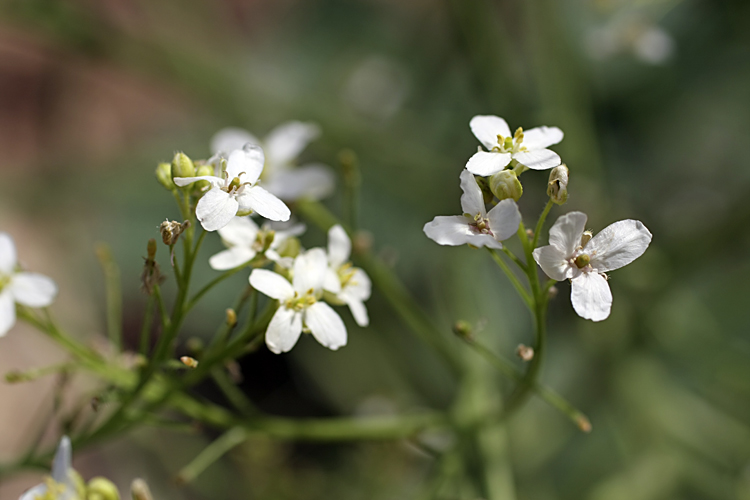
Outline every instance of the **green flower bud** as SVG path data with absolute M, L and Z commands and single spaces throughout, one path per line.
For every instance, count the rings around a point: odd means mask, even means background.
M 283 257 L 288 257 L 295 258 L 299 255 L 301 248 L 301 244 L 298 238 L 292 237 L 285 240 L 278 250 L 279 255 Z
M 492 192 L 499 200 L 510 199 L 517 201 L 519 200 L 523 193 L 523 188 L 514 171 L 510 170 L 503 170 L 490 177 L 489 181 L 489 185 Z
M 196 176 L 214 176 L 215 174 L 213 166 L 206 164 L 202 164 L 197 167 L 196 172 Z M 193 188 L 197 193 L 202 192 L 210 188 L 211 184 L 209 181 L 202 180 L 195 183 Z
M 132 500 L 153 500 L 153 497 L 148 486 L 144 480 L 140 479 L 136 479 L 132 482 L 131 489 Z
M 567 200 L 568 196 L 568 192 L 567 188 L 569 176 L 569 170 L 565 164 L 561 164 L 551 170 L 548 184 L 547 193 L 553 203 L 560 205 L 564 204 Z
M 171 169 L 172 178 L 179 177 L 194 177 L 196 172 L 195 166 L 190 158 L 182 152 L 175 154 L 172 162 Z
M 160 163 L 157 167 L 155 174 L 159 183 L 167 189 L 171 191 L 175 189 L 176 187 L 172 179 L 171 172 L 171 165 L 168 163 Z
M 88 482 L 85 500 L 120 500 L 120 495 L 118 490 L 114 484 L 106 478 L 100 477 L 95 477 Z
M 472 326 L 468 321 L 462 320 L 458 320 L 453 326 L 453 332 L 458 336 L 465 339 L 472 339 L 472 330 L 473 330 Z
M 491 190 L 488 179 L 484 177 L 476 177 L 475 175 L 475 179 L 482 192 L 483 198 L 484 203 L 487 204 L 491 203 L 494 198 L 494 195 Z

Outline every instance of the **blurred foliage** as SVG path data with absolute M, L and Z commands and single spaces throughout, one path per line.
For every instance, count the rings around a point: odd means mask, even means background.
M 361 223 L 419 300 L 448 332 L 454 320 L 487 321 L 480 337 L 499 352 L 512 353 L 518 343 L 529 342 L 529 318 L 505 280 L 485 255 L 467 248 L 442 248 L 425 238 L 420 228 L 436 214 L 454 214 L 459 204 L 458 174 L 476 145 L 467 124 L 474 114 L 499 114 L 513 126 L 558 125 L 567 135 L 557 149 L 571 170 L 570 201 L 550 217 L 572 210 L 585 210 L 595 231 L 620 218 L 641 219 L 655 235 L 651 248 L 637 263 L 612 275 L 614 310 L 608 321 L 594 324 L 577 318 L 569 306 L 569 284 L 563 283 L 550 311 L 550 344 L 543 379 L 591 416 L 594 432 L 584 436 L 536 399 L 507 423 L 507 450 L 502 435 L 487 437 L 500 454 L 508 450 L 511 466 L 499 459 L 495 477 L 520 499 L 750 499 L 750 322 L 746 284 L 750 279 L 748 136 L 750 132 L 750 6 L 746 1 L 652 0 L 531 1 L 449 0 L 445 2 L 346 1 L 136 0 L 97 1 L 1 0 L 0 77 L 11 110 L 34 113 L 27 155 L 16 142 L 2 141 L 12 163 L 0 160 L 3 221 L 16 217 L 59 242 L 58 267 L 86 285 L 105 319 L 92 243 L 108 241 L 121 265 L 128 311 L 139 311 L 145 299 L 136 292 L 146 242 L 163 219 L 176 217 L 169 198 L 151 175 L 158 161 L 168 161 L 175 150 L 206 158 L 210 136 L 222 126 L 242 126 L 260 135 L 289 118 L 320 123 L 324 135 L 304 154 L 335 166 L 341 149 L 355 150 L 362 168 Z M 124 480 L 145 474 L 161 498 L 231 499 L 418 498 L 467 498 L 449 485 L 458 467 L 448 455 L 439 460 L 407 443 L 308 445 L 252 440 L 177 493 L 165 485 L 210 439 L 145 429 L 132 438 L 135 447 L 110 452 L 136 454 L 111 473 Z M 262 350 L 243 359 L 244 389 L 261 408 L 277 414 L 316 416 L 445 407 L 458 389 L 433 354 L 413 337 L 376 294 L 368 304 L 373 324 L 367 330 L 350 329 L 350 345 L 335 354 L 306 339 L 289 355 L 275 356 Z M 668 32 L 674 51 L 657 65 L 624 49 L 604 59 L 591 57 L 591 32 L 624 17 Z M 245 276 L 230 279 L 190 318 L 193 336 L 210 336 Z M 521 210 L 531 222 L 543 207 L 546 175 L 526 174 Z M 479 374 L 492 396 L 505 383 L 477 359 Z M 126 335 L 137 336 L 140 318 L 125 316 Z M 199 283 L 213 277 L 207 265 L 195 269 Z M 12 114 L 1 117 L 4 131 L 23 117 Z M 313 231 L 304 242 L 311 246 L 325 240 Z M 104 89 L 104 97 L 91 102 L 91 89 Z M 219 248 L 218 238 L 210 240 L 203 254 Z M 97 123 L 116 122 L 100 136 Z M 204 386 L 204 395 L 220 398 L 212 386 Z M 26 108 L 8 96 L 30 100 Z M 328 204 L 339 211 L 340 195 Z

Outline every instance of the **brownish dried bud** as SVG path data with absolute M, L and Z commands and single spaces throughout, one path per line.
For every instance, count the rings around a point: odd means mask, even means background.
M 525 362 L 531 361 L 534 356 L 534 349 L 531 347 L 523 344 L 519 344 L 517 348 L 516 352 L 519 358 Z
M 159 228 L 164 244 L 171 246 L 175 244 L 179 237 L 190 225 L 190 221 L 187 220 L 182 223 L 175 221 L 164 220 L 166 222 L 162 222 Z
M 183 356 L 179 359 L 183 364 L 189 368 L 193 369 L 197 368 L 198 364 L 199 364 L 197 360 L 189 356 Z

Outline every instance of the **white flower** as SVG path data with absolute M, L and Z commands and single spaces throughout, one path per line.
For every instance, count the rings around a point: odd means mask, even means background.
M 625 266 L 643 254 L 651 241 L 652 235 L 640 221 L 632 220 L 624 220 L 613 223 L 592 238 L 590 232 L 584 232 L 587 216 L 580 212 L 571 212 L 560 217 L 550 230 L 549 245 L 535 249 L 532 256 L 549 277 L 558 281 L 571 279 L 571 302 L 578 316 L 600 322 L 609 316 L 612 302 L 612 295 L 604 273 Z
M 54 458 L 51 474 L 51 478 L 45 482 L 34 487 L 22 494 L 19 500 L 79 500 L 73 474 L 73 470 L 71 466 L 71 443 L 68 437 L 64 436 L 61 440 Z
M 423 230 L 428 237 L 439 244 L 455 246 L 469 244 L 477 247 L 502 248 L 500 241 L 507 239 L 517 232 L 521 219 L 520 211 L 514 200 L 506 199 L 500 202 L 487 213 L 482 192 L 471 172 L 465 170 L 460 174 L 462 194 L 461 203 L 464 215 L 454 216 L 438 216 L 424 226 Z
M 329 229 L 328 236 L 328 269 L 324 285 L 324 289 L 334 295 L 331 302 L 337 305 L 347 304 L 358 325 L 364 327 L 370 323 L 364 302 L 371 296 L 371 282 L 368 276 L 362 269 L 353 267 L 349 259 L 351 251 L 351 241 L 342 226 L 337 224 Z
M 225 226 L 217 231 L 228 249 L 213 255 L 209 260 L 209 264 L 213 269 L 221 271 L 231 269 L 249 262 L 258 254 L 264 254 L 268 259 L 286 267 L 291 267 L 293 261 L 290 257 L 282 258 L 277 252 L 289 238 L 302 234 L 305 230 L 305 224 L 296 224 L 283 228 L 268 224 L 259 227 L 248 215 L 247 217 L 235 217 Z
M 16 317 L 15 302 L 30 307 L 45 307 L 51 304 L 57 293 L 57 286 L 51 279 L 41 274 L 16 271 L 17 255 L 13 239 L 6 233 L 0 233 L 0 337 L 4 336 L 15 323 Z
M 524 131 L 519 127 L 513 135 L 504 119 L 496 116 L 474 116 L 470 123 L 471 130 L 488 151 L 480 151 L 474 154 L 466 164 L 466 168 L 474 174 L 482 176 L 489 176 L 501 171 L 513 160 L 530 169 L 537 170 L 543 170 L 559 166 L 562 160 L 556 153 L 545 148 L 560 142 L 563 138 L 563 133 L 559 128 L 543 126 Z
M 254 288 L 264 294 L 279 301 L 279 306 L 268 326 L 266 333 L 266 344 L 273 353 L 289 352 L 296 343 L 303 330 L 308 331 L 325 347 L 335 350 L 347 344 L 347 331 L 341 318 L 329 305 L 321 301 L 323 286 L 328 267 L 326 252 L 321 248 L 315 248 L 301 254 L 295 259 L 292 271 L 292 283 L 279 274 L 263 269 L 252 270 L 249 281 Z
M 329 166 L 316 163 L 294 167 L 295 160 L 308 144 L 320 135 L 320 128 L 315 124 L 292 121 L 280 125 L 274 129 L 261 141 L 247 131 L 237 128 L 226 128 L 219 131 L 211 141 L 212 154 L 225 153 L 240 148 L 249 143 L 263 147 L 266 153 L 265 164 L 262 179 L 266 189 L 283 200 L 292 201 L 304 197 L 315 199 L 325 198 L 333 192 L 335 185 L 335 175 Z
M 211 182 L 212 188 L 202 196 L 196 207 L 196 216 L 206 231 L 214 231 L 226 226 L 235 215 L 253 211 L 268 219 L 276 221 L 287 221 L 290 216 L 290 210 L 281 200 L 257 184 L 264 165 L 264 154 L 260 147 L 248 145 L 242 149 L 236 149 L 229 154 L 224 172 L 216 172 L 224 177 L 214 176 L 180 177 L 174 178 L 175 184 L 182 187 L 200 180 Z

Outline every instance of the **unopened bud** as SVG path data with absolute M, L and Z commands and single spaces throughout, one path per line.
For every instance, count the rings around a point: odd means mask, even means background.
M 475 176 L 475 179 L 482 192 L 483 200 L 486 205 L 492 202 L 494 198 L 494 194 L 492 192 L 490 188 L 489 180 L 487 178 Z
M 147 484 L 144 480 L 140 479 L 135 479 L 131 485 L 131 492 L 132 500 L 153 500 L 153 497 Z
M 517 348 L 516 352 L 519 358 L 525 362 L 531 361 L 534 356 L 534 348 L 530 347 L 523 344 L 519 344 Z
M 588 433 L 592 431 L 592 426 L 588 418 L 584 415 L 578 415 L 576 419 L 576 422 L 580 430 L 586 433 Z
M 197 166 L 195 175 L 199 177 L 206 176 L 214 176 L 215 174 L 214 167 L 209 164 L 202 164 Z M 201 180 L 194 183 L 193 188 L 194 192 L 203 192 L 211 186 L 210 182 L 206 180 Z
M 116 486 L 108 479 L 101 477 L 95 477 L 89 481 L 86 487 L 86 500 L 120 500 L 120 495 Z
M 564 204 L 567 200 L 568 196 L 568 188 L 569 170 L 565 164 L 561 164 L 551 170 L 548 184 L 547 193 L 553 203 L 560 205 Z
M 176 177 L 194 177 L 196 172 L 195 166 L 190 158 L 181 151 L 174 156 L 171 167 L 171 174 L 173 179 Z
M 228 326 L 233 327 L 237 322 L 237 315 L 233 308 L 229 308 L 227 309 L 226 310 L 226 322 Z
M 186 345 L 186 350 L 194 356 L 200 356 L 203 352 L 204 348 L 204 344 L 203 340 L 197 337 L 192 337 L 187 340 Z
M 193 369 L 197 368 L 198 364 L 199 364 L 197 360 L 189 356 L 183 356 L 179 359 L 183 364 L 189 368 Z
M 283 257 L 296 258 L 299 254 L 301 250 L 301 244 L 298 238 L 290 237 L 285 240 L 277 250 L 278 254 Z
M 548 290 L 547 294 L 549 299 L 554 299 L 558 294 L 558 288 L 554 286 L 551 286 Z
M 168 163 L 160 163 L 157 167 L 155 172 L 158 182 L 168 190 L 173 191 L 176 187 L 172 179 L 171 170 L 171 165 Z
M 171 246 L 174 245 L 182 232 L 190 226 L 190 221 L 185 221 L 182 223 L 167 220 L 161 223 L 159 227 L 164 244 Z
M 472 336 L 472 328 L 471 324 L 467 321 L 463 320 L 458 320 L 453 326 L 453 332 L 458 336 L 465 339 L 470 339 Z
M 156 240 L 153 238 L 149 239 L 149 240 L 147 244 L 147 251 L 148 259 L 150 260 L 154 260 L 157 251 L 157 247 Z
M 490 191 L 500 200 L 511 199 L 518 201 L 523 193 L 523 188 L 516 174 L 513 170 L 504 170 L 491 176 L 489 180 Z
M 368 231 L 357 231 L 354 235 L 352 239 L 352 247 L 355 254 L 366 254 L 370 252 L 373 246 L 374 240 L 373 234 Z

